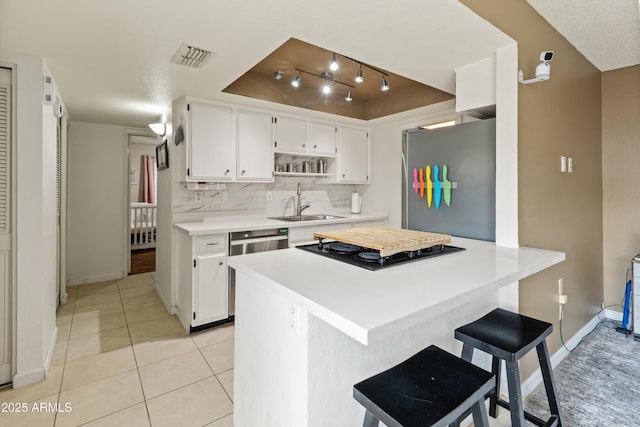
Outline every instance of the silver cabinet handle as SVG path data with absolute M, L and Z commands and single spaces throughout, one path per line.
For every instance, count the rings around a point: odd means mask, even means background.
M 241 173 L 241 175 L 245 175 L 246 171 L 247 170 L 242 170 Z
M 346 175 L 344 174 L 342 174 L 342 176 L 344 179 Z
M 219 242 L 214 242 L 216 243 L 206 243 L 206 246 L 215 246 L 219 245 Z
M 302 144 L 302 147 L 306 147 L 306 144 Z
M 313 148 L 316 149 L 317 148 L 317 144 L 316 146 L 315 144 Z
M 220 267 L 221 266 L 224 264 L 221 260 L 219 263 Z
M 230 172 L 230 170 L 228 169 L 223 173 L 226 175 L 228 175 Z

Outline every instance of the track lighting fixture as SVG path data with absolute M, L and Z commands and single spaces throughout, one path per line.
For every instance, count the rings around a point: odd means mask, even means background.
M 329 66 L 330 70 L 335 71 L 339 69 L 339 65 L 336 59 L 336 55 L 334 52 L 333 57 L 333 58 Z
M 301 79 L 301 73 L 299 70 L 299 73 L 296 78 L 294 78 L 291 82 L 292 86 L 297 87 L 295 88 L 299 87 Z
M 360 64 L 360 65 L 355 78 L 354 80 L 359 83 L 363 82 L 364 81 L 363 77 L 362 68 L 362 64 Z
M 273 73 L 275 80 L 281 80 L 283 76 L 283 72 L 281 71 L 277 71 Z
M 381 91 L 386 91 L 390 89 L 389 85 L 386 80 L 384 75 L 383 74 L 382 80 Z
M 331 92 L 333 84 L 337 84 L 345 86 L 350 90 L 348 95 L 350 98 L 350 91 L 354 86 L 346 83 L 335 80 L 332 73 L 324 72 L 320 75 L 304 70 L 297 68 L 294 69 L 299 72 L 298 77 L 292 81 L 292 85 L 298 87 L 300 83 L 300 78 L 302 73 L 304 73 L 324 80 L 325 82 L 322 88 L 322 92 L 325 94 L 329 94 Z
M 347 94 L 345 98 L 346 101 L 348 102 L 352 101 L 351 90 L 352 89 L 349 89 Z

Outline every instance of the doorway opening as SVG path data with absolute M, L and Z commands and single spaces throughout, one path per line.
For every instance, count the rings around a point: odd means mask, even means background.
M 159 139 L 155 136 L 128 134 L 128 184 L 127 188 L 128 200 L 127 242 L 128 246 L 128 274 L 137 274 L 155 271 L 156 232 L 157 210 L 157 166 L 155 149 Z

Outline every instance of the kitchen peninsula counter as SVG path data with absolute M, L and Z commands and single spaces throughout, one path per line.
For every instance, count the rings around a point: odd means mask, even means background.
M 261 421 L 274 426 L 327 425 L 329 418 L 332 425 L 360 425 L 364 411 L 351 397 L 353 384 L 373 374 L 392 366 L 430 344 L 436 344 L 454 353 L 459 353 L 460 346 L 453 338 L 453 330 L 464 323 L 472 321 L 501 304 L 499 289 L 565 260 L 565 253 L 538 249 L 497 247 L 494 243 L 453 237 L 452 245 L 464 247 L 464 251 L 371 271 L 294 248 L 230 258 L 229 265 L 236 270 L 235 415 L 235 426 L 250 426 Z

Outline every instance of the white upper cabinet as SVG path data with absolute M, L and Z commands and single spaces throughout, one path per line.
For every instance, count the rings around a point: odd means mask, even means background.
M 225 181 L 232 180 L 235 176 L 236 154 L 236 140 L 233 108 L 212 104 L 190 102 L 187 107 L 188 111 L 188 167 L 187 180 L 196 181 Z
M 274 149 L 277 152 L 292 153 L 307 153 L 307 121 L 303 119 L 281 116 L 277 116 L 275 124 L 275 140 Z
M 337 151 L 336 146 L 337 128 L 334 124 L 315 122 L 310 122 L 309 130 L 308 149 L 309 154 L 316 155 L 335 156 Z
M 370 164 L 370 146 L 368 130 L 366 129 L 339 127 L 339 133 L 338 156 L 338 170 L 336 182 L 340 183 L 363 184 L 368 184 L 370 176 L 369 166 Z
M 237 111 L 237 179 L 244 181 L 273 181 L 274 160 L 272 148 L 273 134 L 272 115 L 264 112 L 244 111 Z

